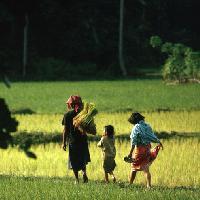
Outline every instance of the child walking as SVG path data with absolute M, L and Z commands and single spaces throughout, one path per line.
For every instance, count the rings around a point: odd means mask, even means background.
M 116 182 L 116 180 L 115 176 L 113 172 L 116 166 L 115 160 L 116 152 L 115 144 L 114 133 L 114 128 L 112 125 L 108 125 L 104 127 L 104 133 L 97 145 L 99 147 L 102 149 L 103 157 L 103 167 L 105 175 L 105 179 L 106 183 L 109 183 L 109 180 L 108 175 L 110 174 L 112 178 L 113 182 Z

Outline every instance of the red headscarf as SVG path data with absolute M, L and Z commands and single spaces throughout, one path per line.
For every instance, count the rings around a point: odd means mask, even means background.
M 66 103 L 68 105 L 68 109 L 72 109 L 72 108 L 76 111 L 74 112 L 79 112 L 77 111 L 81 108 L 82 104 L 82 100 L 80 96 L 73 95 L 71 96 L 70 96 Z

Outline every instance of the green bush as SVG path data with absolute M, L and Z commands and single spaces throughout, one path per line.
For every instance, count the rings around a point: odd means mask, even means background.
M 185 62 L 187 67 L 186 71 L 187 69 L 189 76 L 190 74 L 190 77 L 198 79 L 200 79 L 200 52 L 189 52 L 186 57 L 185 60 Z
M 200 77 L 200 52 L 196 52 L 192 51 L 192 49 L 184 45 L 179 43 L 175 43 L 175 44 L 167 42 L 163 44 L 161 39 L 157 36 L 152 36 L 150 39 L 150 43 L 153 48 L 159 47 L 160 48 L 162 53 L 166 53 L 168 56 L 163 66 L 162 71 L 163 79 L 166 81 L 172 81 L 185 82 L 191 79 L 199 79 Z
M 162 45 L 162 41 L 160 37 L 158 36 L 152 36 L 150 39 L 150 43 L 153 48 L 158 47 L 160 47 Z

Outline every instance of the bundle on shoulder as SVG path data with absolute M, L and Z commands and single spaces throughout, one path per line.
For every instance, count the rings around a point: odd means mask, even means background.
M 77 128 L 83 133 L 87 133 L 89 134 L 96 135 L 96 125 L 94 121 L 94 118 L 95 116 L 98 112 L 96 108 L 94 103 L 84 103 L 84 105 L 83 109 L 78 115 L 73 118 L 73 125 Z

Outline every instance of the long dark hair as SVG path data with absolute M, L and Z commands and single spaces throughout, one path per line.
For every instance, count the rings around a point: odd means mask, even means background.
M 132 113 L 128 120 L 131 124 L 136 124 L 140 121 L 145 119 L 144 115 L 143 117 L 139 112 L 136 112 Z
M 113 138 L 114 136 L 114 127 L 112 125 L 108 125 L 103 128 L 105 128 L 105 132 L 108 134 L 106 134 L 109 138 Z

